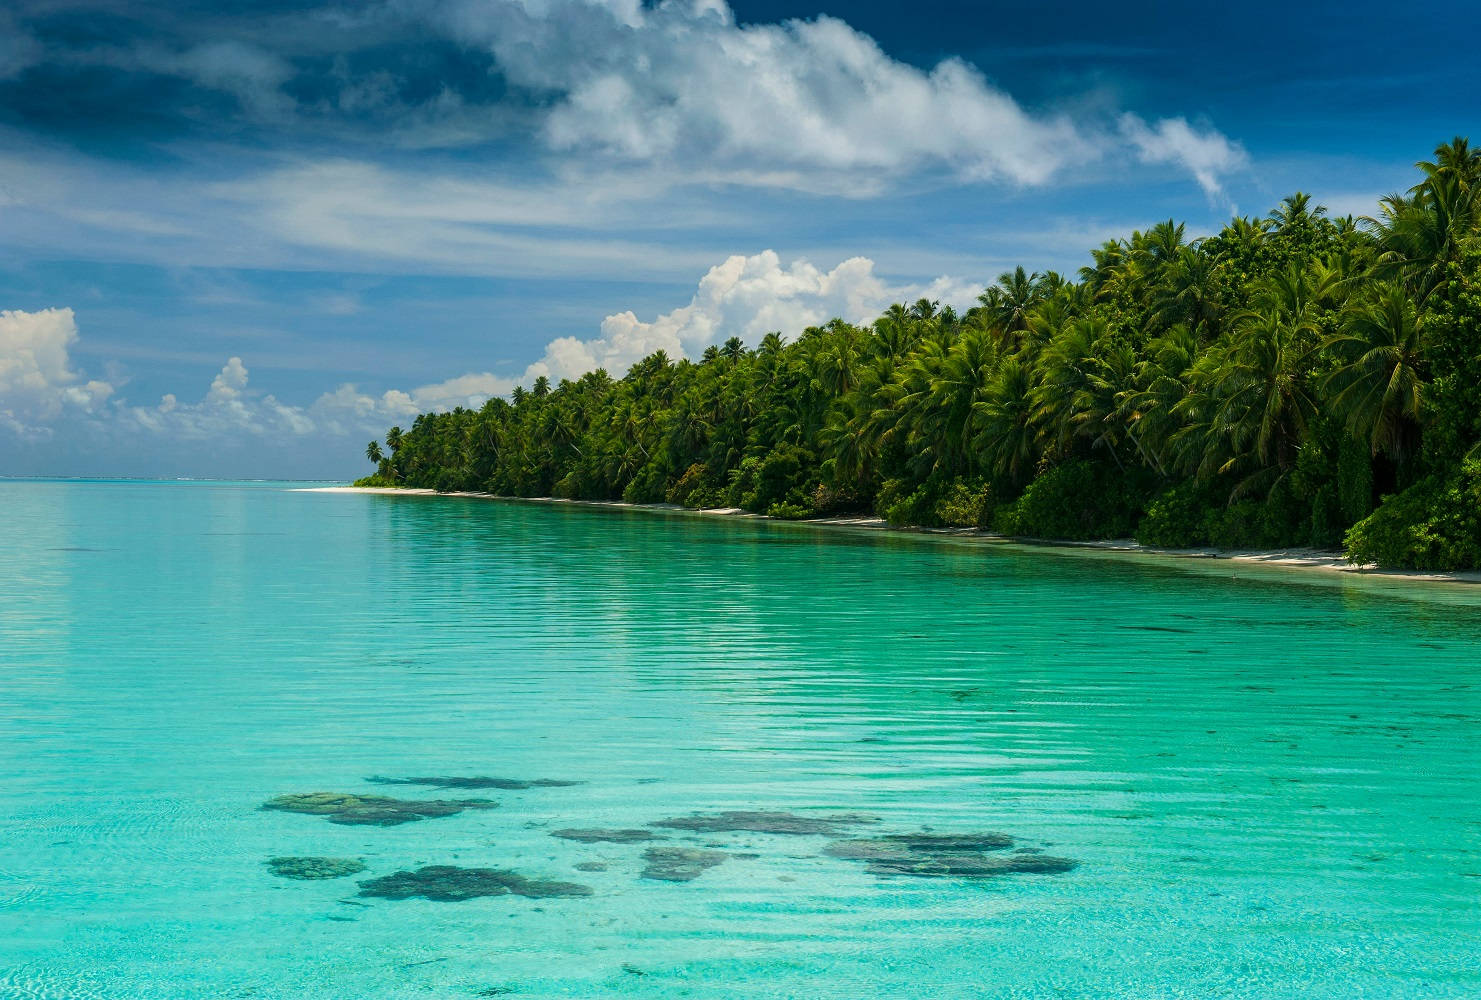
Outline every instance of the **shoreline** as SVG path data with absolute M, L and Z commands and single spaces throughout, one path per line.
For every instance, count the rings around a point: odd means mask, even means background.
M 300 488 L 295 492 L 456 498 L 672 513 L 696 516 L 739 518 L 805 526 L 922 535 L 943 539 L 1035 549 L 1063 554 L 1139 560 L 1185 569 L 1221 571 L 1235 567 L 1269 578 L 1318 578 L 1394 583 L 1454 584 L 1464 591 L 1481 582 L 1481 570 L 1442 572 L 1388 569 L 1350 564 L 1340 552 L 1300 549 L 1271 550 L 1169 549 L 1144 546 L 1129 538 L 1085 542 L 1006 537 L 983 529 L 893 526 L 881 518 L 869 515 L 829 516 L 792 520 L 780 519 L 735 508 L 692 509 L 670 504 L 637 504 L 620 501 L 580 500 L 546 497 L 507 497 L 478 492 L 438 492 L 430 489 L 378 487 L 322 486 Z

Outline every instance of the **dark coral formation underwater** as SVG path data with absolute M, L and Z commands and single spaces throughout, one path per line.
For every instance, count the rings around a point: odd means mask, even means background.
M 830 837 L 821 854 L 835 859 L 863 863 L 871 875 L 925 878 L 983 879 L 1010 874 L 1061 874 L 1075 869 L 1078 861 L 1047 855 L 1037 847 L 1016 847 L 1012 835 L 993 832 L 944 833 L 929 830 L 849 836 L 854 827 L 880 822 L 877 817 L 858 813 L 799 815 L 781 811 L 731 810 L 661 819 L 643 827 L 572 827 L 553 830 L 549 836 L 582 844 L 639 844 L 670 839 L 658 830 L 705 834 L 739 833 Z M 530 878 L 508 869 L 433 865 L 361 881 L 360 896 L 393 899 L 421 898 L 438 901 L 459 901 L 485 896 L 516 895 L 534 899 L 590 896 L 594 890 L 581 884 Z M 497 806 L 490 799 L 414 800 L 343 793 L 317 792 L 277 796 L 260 808 L 321 816 L 337 824 L 390 826 Z M 727 860 L 759 857 L 718 849 L 724 842 L 695 846 L 655 844 L 642 851 L 641 879 L 689 883 Z M 374 777 L 366 780 L 383 785 L 418 785 L 442 788 L 484 788 L 519 789 L 572 786 L 582 782 L 548 779 L 513 779 L 486 777 Z M 338 878 L 363 872 L 367 866 L 359 859 L 284 856 L 266 862 L 272 873 L 284 878 L 310 880 Z M 610 859 L 575 862 L 577 871 L 606 872 Z
M 996 833 L 961 834 L 920 833 L 885 835 L 873 838 L 834 841 L 824 848 L 824 853 L 832 857 L 866 863 L 869 873 L 880 875 L 901 875 L 930 878 L 983 878 L 1015 873 L 1054 874 L 1067 872 L 1078 866 L 1074 860 L 1036 853 L 1016 852 L 991 856 L 985 852 L 1005 850 L 1015 844 L 1012 836 Z
M 709 868 L 717 866 L 731 857 L 724 852 L 694 848 L 665 846 L 647 848 L 643 854 L 643 860 L 647 863 L 641 874 L 642 879 L 677 882 L 693 881 Z
M 437 901 L 460 901 L 487 896 L 515 895 L 535 899 L 591 896 L 593 891 L 588 886 L 560 881 L 531 879 L 508 869 L 464 868 L 453 866 L 428 866 L 412 871 L 400 871 L 360 883 L 360 896 L 402 900 L 417 897 Z
M 263 804 L 263 810 L 282 811 L 323 816 L 333 823 L 347 825 L 393 826 L 430 818 L 455 815 L 465 810 L 495 808 L 497 802 L 481 799 L 457 800 L 405 800 L 379 796 L 360 796 L 342 793 L 315 792 L 278 796 Z
M 272 873 L 280 877 L 298 880 L 318 880 L 340 878 L 364 872 L 367 866 L 358 859 L 326 857 L 294 857 L 285 856 L 270 858 L 266 863 Z

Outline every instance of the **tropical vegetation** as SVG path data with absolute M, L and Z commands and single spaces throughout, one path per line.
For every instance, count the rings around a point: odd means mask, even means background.
M 752 349 L 734 337 L 692 361 L 656 352 L 618 379 L 601 370 L 553 385 L 544 377 L 475 409 L 427 413 L 366 449 L 377 470 L 364 484 L 744 509 L 789 519 L 869 509 L 899 525 L 978 527 L 1018 536 L 1069 539 L 1128 537 L 1168 547 L 1344 547 L 1353 561 L 1435 570 L 1481 566 L 1481 153 L 1460 137 L 1439 147 L 1410 190 L 1383 198 L 1373 218 L 1332 218 L 1305 194 L 1293 194 L 1264 218 L 1236 218 L 1215 234 L 1195 239 L 1171 219 L 1096 248 L 1076 277 L 1018 269 L 1001 275 L 965 313 L 924 300 L 892 306 L 867 327 L 836 320 L 787 338 L 772 332 Z

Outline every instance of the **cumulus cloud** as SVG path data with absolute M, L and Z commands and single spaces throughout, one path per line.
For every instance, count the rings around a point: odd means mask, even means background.
M 151 407 L 117 404 L 104 415 L 116 426 L 146 431 L 187 440 L 203 440 L 247 436 L 281 435 L 302 436 L 317 430 L 315 421 L 302 408 L 283 403 L 271 394 L 259 394 L 249 388 L 249 371 L 240 357 L 231 357 L 213 379 L 204 395 L 197 403 L 182 403 L 175 394 L 165 394 L 157 405 Z
M 66 412 L 94 413 L 112 394 L 115 386 L 106 381 L 90 379 L 73 369 L 69 350 L 79 337 L 72 309 L 54 308 L 36 312 L 0 311 L 0 423 L 23 435 L 46 433 L 47 425 Z
M 735 255 L 706 272 L 689 303 L 645 321 L 630 310 L 612 314 L 603 319 L 598 336 L 586 339 L 570 335 L 550 341 L 541 357 L 518 375 L 470 373 L 433 384 L 371 396 L 348 384 L 322 395 L 304 414 L 337 433 L 351 427 L 380 427 L 428 410 L 445 411 L 459 406 L 475 408 L 493 396 L 507 396 L 517 383 L 529 386 L 536 378 L 573 379 L 600 368 L 619 378 L 640 359 L 661 350 L 674 359 L 697 356 L 706 348 L 736 336 L 753 346 L 770 331 L 791 335 L 836 317 L 859 323 L 871 321 L 891 303 L 924 297 L 957 307 L 967 307 L 980 289 L 974 284 L 944 276 L 925 284 L 891 284 L 876 273 L 874 261 L 861 257 L 846 260 L 827 271 L 801 258 L 785 265 L 776 252 L 769 250 L 751 256 Z
M 79 337 L 72 309 L 0 313 L 0 426 L 30 436 L 84 426 L 97 434 L 141 432 L 191 442 L 377 434 L 390 424 L 410 421 L 417 413 L 477 407 L 539 377 L 574 379 L 599 367 L 618 377 L 636 362 L 660 349 L 673 358 L 696 357 L 707 347 L 737 336 L 752 346 L 771 330 L 790 335 L 837 317 L 860 324 L 872 320 L 891 303 L 924 297 L 961 308 L 971 303 L 978 287 L 946 276 L 924 284 L 892 284 L 877 273 L 873 260 L 856 256 L 825 270 L 801 258 L 785 265 L 771 249 L 751 256 L 735 255 L 708 270 L 687 304 L 646 320 L 627 310 L 604 318 L 596 338 L 558 337 L 519 375 L 475 371 L 438 382 L 373 394 L 345 382 L 304 405 L 288 403 L 254 388 L 247 364 L 238 355 L 229 358 L 199 395 L 166 393 L 153 405 L 139 405 L 117 397 L 115 383 L 88 378 L 74 368 L 69 352 Z
M 356 9 L 311 6 L 264 20 L 218 14 L 207 37 L 162 27 L 154 36 L 102 45 L 60 47 L 50 57 L 73 65 L 172 75 L 189 84 L 174 111 L 185 119 L 200 115 L 202 91 L 230 95 L 248 119 L 276 128 L 417 147 L 511 144 L 587 174 L 636 165 L 670 176 L 698 171 L 702 182 L 790 187 L 816 192 L 873 195 L 898 178 L 924 172 L 965 180 L 1034 185 L 1108 157 L 1182 166 L 1208 188 L 1240 160 L 1232 143 L 1212 130 L 1195 131 L 1180 117 L 1148 122 L 1085 109 L 1060 111 L 1027 109 L 974 65 L 954 57 L 924 69 L 890 57 L 874 39 L 833 16 L 742 25 L 724 0 L 387 0 Z M 0 26 L 0 77 L 40 57 L 26 35 Z
M 490 398 L 509 394 L 516 383 L 513 379 L 488 373 L 469 373 L 440 382 L 406 390 L 389 390 L 377 396 L 362 392 L 353 384 L 346 383 L 320 396 L 305 412 L 329 434 L 346 434 L 367 431 L 378 432 L 391 424 L 409 420 L 421 412 L 434 411 L 445 412 L 458 407 L 477 408 Z
M 114 105 L 131 87 L 84 87 L 92 69 L 178 77 L 181 86 L 154 90 L 182 105 L 161 106 L 149 118 L 197 125 L 209 113 L 214 136 L 230 135 L 243 118 L 256 123 L 251 146 L 178 142 L 180 156 L 96 159 L 0 124 L 0 199 L 8 243 L 23 249 L 191 265 L 475 274 L 676 279 L 741 240 L 788 232 L 787 199 L 769 197 L 773 189 L 860 198 L 928 185 L 979 182 L 1018 186 L 1089 180 L 1129 165 L 1189 173 L 1216 201 L 1228 176 L 1248 160 L 1243 148 L 1207 125 L 1118 114 L 1093 101 L 1062 112 L 1026 108 L 976 68 L 956 58 L 922 69 L 894 59 L 873 40 L 835 17 L 740 25 L 725 2 L 556 0 L 388 0 L 350 12 L 312 7 L 258 25 L 224 12 L 192 35 L 164 29 L 103 46 L 36 45 L 0 23 L 0 76 L 43 58 L 51 68 L 83 74 L 60 90 L 84 112 L 61 119 L 133 115 Z M 402 129 L 427 127 L 446 104 L 473 150 L 454 155 L 391 156 Z M 234 97 L 241 111 L 222 113 L 220 93 Z M 408 95 L 435 95 L 408 111 Z
M 704 348 L 735 336 L 754 346 L 767 332 L 777 331 L 789 335 L 836 317 L 859 323 L 870 321 L 892 302 L 913 300 L 922 296 L 956 306 L 968 304 L 978 289 L 964 282 L 942 277 L 928 285 L 891 285 L 876 274 L 874 261 L 863 257 L 848 258 L 827 272 L 801 258 L 784 267 L 777 252 L 769 250 L 752 256 L 736 255 L 708 270 L 689 304 L 645 322 L 629 310 L 605 317 L 599 337 L 587 340 L 567 336 L 550 342 L 543 357 L 526 370 L 524 381 L 543 375 L 553 378 L 576 378 L 599 367 L 618 377 L 640 359 L 661 349 L 673 358 L 697 356 Z
M 514 84 L 553 98 L 539 131 L 550 149 L 646 163 L 679 162 L 734 169 L 730 181 L 814 187 L 818 171 L 860 191 L 872 191 L 879 178 L 941 168 L 967 180 L 1041 184 L 1064 169 L 1102 158 L 1128 143 L 1147 162 L 1180 164 L 1207 188 L 1238 162 L 1234 147 L 1215 131 L 1195 132 L 1180 118 L 1148 124 L 1136 116 L 1124 116 L 1120 127 L 1056 113 L 1031 113 L 964 60 L 949 57 L 928 71 L 892 59 L 873 39 L 834 17 L 740 26 L 727 4 L 714 0 L 665 0 L 649 6 L 632 0 L 461 0 L 425 6 L 403 3 L 467 44 L 486 46 L 503 75 Z

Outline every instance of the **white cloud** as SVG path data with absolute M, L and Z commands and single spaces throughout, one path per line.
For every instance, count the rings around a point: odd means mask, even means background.
M 1211 199 L 1220 199 L 1224 196 L 1220 177 L 1248 166 L 1248 156 L 1243 147 L 1211 129 L 1197 131 L 1184 118 L 1164 119 L 1151 128 L 1136 115 L 1126 114 L 1120 120 L 1122 133 L 1136 149 L 1143 162 L 1161 164 L 1177 164 L 1188 170 Z
M 831 178 L 835 193 L 871 193 L 881 180 L 924 170 L 945 170 L 964 180 L 1040 184 L 1061 172 L 1131 148 L 1147 162 L 1181 164 L 1207 189 L 1238 161 L 1234 146 L 1216 132 L 1195 133 L 1182 118 L 1148 124 L 1131 115 L 1120 123 L 1026 110 L 973 66 L 953 57 L 927 71 L 893 59 L 870 37 L 830 16 L 772 24 L 738 25 L 728 5 L 717 0 L 663 0 L 650 6 L 631 0 L 466 0 L 426 5 L 407 0 L 403 4 L 464 42 L 487 47 L 509 82 L 552 98 L 540 135 L 552 151 L 636 163 L 678 163 L 709 171 L 725 171 L 731 183 L 781 184 L 819 190 L 818 174 Z
M 252 387 L 249 369 L 241 357 L 230 356 L 196 401 L 182 401 L 182 393 L 166 393 L 154 405 L 137 405 L 116 397 L 114 383 L 88 379 L 73 368 L 69 352 L 79 337 L 72 309 L 0 313 L 0 425 L 32 437 L 60 427 L 85 428 L 100 435 L 140 432 L 194 442 L 374 435 L 421 412 L 480 407 L 489 397 L 508 395 L 517 383 L 528 386 L 538 376 L 573 379 L 601 367 L 618 378 L 633 364 L 659 349 L 674 358 L 693 357 L 735 335 L 754 347 L 767 332 L 778 331 L 789 337 L 835 317 L 859 323 L 869 322 L 891 303 L 925 297 L 958 307 L 969 305 L 978 286 L 945 276 L 926 284 L 893 285 L 876 273 L 874 261 L 855 256 L 826 271 L 801 258 L 786 265 L 770 250 L 750 256 L 734 255 L 705 273 L 689 303 L 645 321 L 629 310 L 606 316 L 595 338 L 560 337 L 548 344 L 542 357 L 517 376 L 478 371 L 408 389 L 392 389 L 373 396 L 346 382 L 304 406 L 287 403 Z
M 177 395 L 167 392 L 156 406 L 130 406 L 120 402 L 101 417 L 115 428 L 137 429 L 186 440 L 224 439 L 246 435 L 256 436 L 279 435 L 305 436 L 319 429 L 311 416 L 302 408 L 281 402 L 271 394 L 259 394 L 249 388 L 249 371 L 240 357 L 231 357 L 212 381 L 204 396 L 197 403 L 181 403 Z
M 704 348 L 735 336 L 753 346 L 768 332 L 777 331 L 789 336 L 835 317 L 858 323 L 870 321 L 892 302 L 928 297 L 957 307 L 968 304 L 979 289 L 955 279 L 940 278 L 928 285 L 892 286 L 876 274 L 874 261 L 863 257 L 848 258 L 827 272 L 802 259 L 784 267 L 777 253 L 770 250 L 751 256 L 736 255 L 708 270 L 689 304 L 645 322 L 630 311 L 610 315 L 603 320 L 599 337 L 587 341 L 568 336 L 550 342 L 543 357 L 526 370 L 524 382 L 545 374 L 553 379 L 574 378 L 601 367 L 618 378 L 633 364 L 660 349 L 673 358 L 697 356 Z
M 154 69 L 168 69 L 204 85 L 235 95 L 246 110 L 262 118 L 286 114 L 294 103 L 280 88 L 293 74 L 293 69 L 285 60 L 255 46 L 228 40 L 197 46 L 177 55 L 154 54 L 148 61 Z
M 488 373 L 470 373 L 438 383 L 426 385 L 407 391 L 393 389 L 376 396 L 362 392 L 353 384 L 346 383 L 320 396 L 304 413 L 328 434 L 342 435 L 357 433 L 379 433 L 392 424 L 408 421 L 420 413 L 431 411 L 445 412 L 460 406 L 475 409 L 492 397 L 508 395 L 516 385 L 513 379 Z
M 72 368 L 69 352 L 78 337 L 74 313 L 70 308 L 53 308 L 36 312 L 0 311 L 0 423 L 21 434 L 46 433 L 46 425 L 69 411 L 93 412 L 111 396 L 115 387 L 107 381 L 90 379 Z

